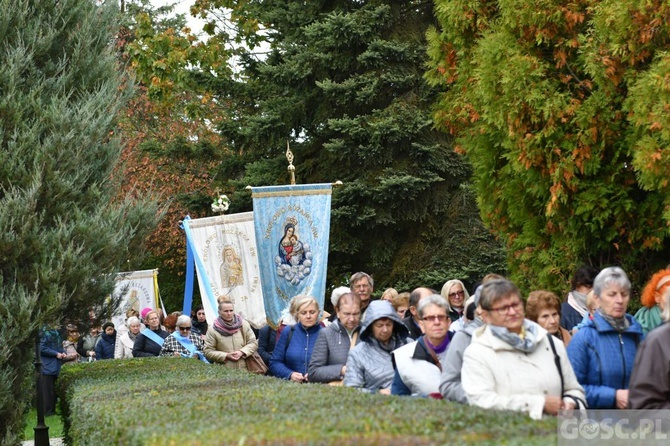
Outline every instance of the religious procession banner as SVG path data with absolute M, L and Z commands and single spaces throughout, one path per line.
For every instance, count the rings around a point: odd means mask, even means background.
M 188 264 L 194 264 L 203 305 L 208 323 L 212 324 L 218 315 L 218 297 L 228 296 L 233 303 L 236 312 L 256 327 L 264 326 L 266 317 L 263 302 L 254 228 L 254 212 L 238 213 L 192 220 L 187 217 L 182 223 L 187 239 L 187 291 L 191 280 L 191 296 L 185 296 L 185 311 L 190 311 L 192 292 L 192 280 L 189 276 Z
M 257 187 L 252 187 L 256 240 L 266 314 L 268 323 L 273 326 L 277 326 L 281 318 L 281 312 L 287 307 L 292 297 L 301 294 L 314 296 L 323 310 L 329 245 L 329 237 L 332 184 L 312 184 L 310 185 L 296 185 Z
M 123 326 L 126 320 L 126 312 L 130 309 L 135 309 L 139 315 L 142 309 L 148 307 L 154 309 L 158 308 L 159 296 L 158 283 L 157 281 L 158 273 L 157 269 L 129 272 L 121 272 L 116 274 L 115 280 L 114 297 L 120 297 L 120 304 L 117 310 L 112 317 L 112 321 L 116 328 Z

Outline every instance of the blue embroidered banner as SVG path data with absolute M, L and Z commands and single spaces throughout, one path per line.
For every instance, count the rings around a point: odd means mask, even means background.
M 323 310 L 329 245 L 329 236 L 332 184 L 312 184 L 310 185 L 298 185 L 253 187 L 252 192 L 256 241 L 265 309 L 268 323 L 276 327 L 280 321 L 281 313 L 288 305 L 291 298 L 300 294 L 307 294 L 315 297 Z

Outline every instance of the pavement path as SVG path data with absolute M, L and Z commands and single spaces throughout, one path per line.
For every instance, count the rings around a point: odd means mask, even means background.
M 64 445 L 63 440 L 62 438 L 50 438 L 49 441 L 50 446 L 62 446 Z M 22 446 L 34 446 L 34 441 L 32 440 L 22 441 Z

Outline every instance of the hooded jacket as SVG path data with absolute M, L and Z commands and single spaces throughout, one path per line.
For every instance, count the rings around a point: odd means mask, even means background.
M 350 352 L 347 360 L 344 384 L 346 386 L 359 388 L 368 393 L 374 393 L 382 389 L 390 389 L 393 381 L 394 373 L 391 352 L 407 343 L 408 329 L 388 301 L 373 301 L 369 305 L 360 329 L 360 342 Z M 373 337 L 372 324 L 376 321 L 383 318 L 390 319 L 394 325 L 392 336 L 388 344 L 383 345 Z

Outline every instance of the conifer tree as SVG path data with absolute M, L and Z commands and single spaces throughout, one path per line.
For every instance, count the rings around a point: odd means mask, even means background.
M 524 289 L 545 288 L 566 293 L 572 271 L 584 262 L 598 267 L 621 264 L 628 272 L 636 288 L 641 288 L 655 270 L 665 267 L 670 257 L 668 174 L 668 106 L 668 56 L 670 33 L 667 25 L 668 5 L 662 2 L 612 1 L 538 2 L 528 0 L 471 2 L 458 0 L 437 0 L 434 5 L 440 26 L 429 31 L 430 84 L 446 88 L 435 110 L 436 125 L 456 136 L 456 148 L 472 162 L 479 204 L 484 221 L 506 243 L 511 276 Z
M 18 444 L 23 430 L 23 417 L 32 397 L 31 385 L 34 381 L 33 353 L 37 332 L 43 325 L 58 323 L 67 318 L 84 321 L 90 308 L 95 308 L 100 317 L 108 316 L 114 302 L 106 300 L 113 287 L 113 273 L 126 270 L 129 261 L 142 256 L 144 238 L 161 213 L 151 198 L 126 196 L 122 199 L 113 199 L 123 180 L 123 171 L 118 164 L 120 148 L 115 130 L 115 120 L 131 86 L 121 73 L 116 57 L 114 42 L 118 12 L 113 2 L 98 4 L 89 0 L 0 0 L 0 319 L 0 336 L 3 354 L 0 366 L 0 444 Z
M 229 118 L 218 125 L 235 156 L 226 157 L 216 176 L 230 180 L 227 186 L 237 188 L 232 200 L 250 208 L 250 199 L 244 185 L 287 184 L 285 150 L 288 141 L 295 156 L 298 183 L 344 181 L 333 193 L 329 271 L 331 283 L 340 284 L 348 273 L 363 270 L 374 275 L 377 288 L 391 286 L 406 289 L 420 285 L 439 287 L 448 279 L 459 278 L 475 283 L 484 272 L 503 272 L 501 249 L 481 223 L 469 184 L 470 167 L 453 149 L 448 136 L 433 129 L 429 108 L 438 93 L 422 79 L 426 61 L 425 31 L 433 21 L 431 3 L 415 1 L 358 1 L 308 2 L 259 0 L 250 2 L 236 2 L 235 16 L 243 19 L 242 36 L 254 19 L 266 37 L 269 53 L 257 58 L 251 51 L 239 56 L 242 67 L 238 80 L 206 78 L 221 104 L 228 104 Z M 214 9 L 222 2 L 204 1 L 197 4 Z

